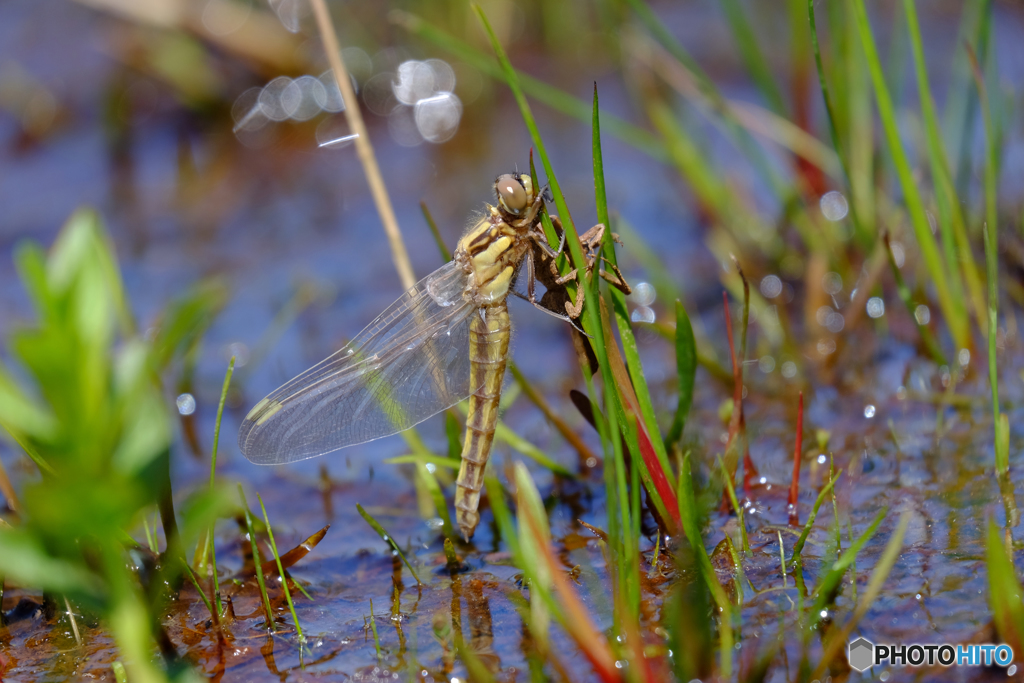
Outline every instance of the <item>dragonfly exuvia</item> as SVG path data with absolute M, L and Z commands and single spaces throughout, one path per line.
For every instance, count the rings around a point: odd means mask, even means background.
M 529 300 L 539 307 L 534 297 L 535 258 L 555 259 L 561 250 L 550 247 L 539 222 L 545 198 L 528 173 L 500 175 L 493 186 L 498 199 L 459 241 L 453 260 L 419 281 L 338 352 L 288 382 L 255 405 L 242 422 L 238 446 L 251 462 L 268 465 L 295 462 L 393 434 L 411 427 L 469 397 L 469 408 L 455 500 L 458 526 L 468 541 L 479 522 L 478 506 L 486 464 L 497 423 L 499 401 L 508 355 L 511 328 L 506 300 L 525 262 Z M 568 316 L 542 309 L 564 319 Z

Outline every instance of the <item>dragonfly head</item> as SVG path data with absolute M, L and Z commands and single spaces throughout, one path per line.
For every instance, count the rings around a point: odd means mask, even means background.
M 503 174 L 497 178 L 494 185 L 498 200 L 499 209 L 515 218 L 522 216 L 536 201 L 532 179 L 528 174 Z

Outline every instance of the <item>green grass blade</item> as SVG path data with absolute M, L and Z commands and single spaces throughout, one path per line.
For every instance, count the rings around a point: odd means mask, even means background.
M 750 547 L 744 520 L 743 510 L 738 501 L 731 478 L 724 462 L 719 455 L 717 459 L 723 478 L 729 499 L 737 516 L 738 525 L 740 529 L 742 548 L 743 552 L 747 553 L 750 551 Z
M 781 116 L 786 116 L 787 110 L 782 94 L 770 68 L 770 63 L 759 46 L 756 34 L 747 17 L 747 9 L 742 6 L 738 0 L 722 0 L 721 4 L 733 35 L 734 40 L 744 64 L 754 83 L 773 111 Z
M 267 630 L 276 631 L 275 622 L 273 618 L 272 609 L 266 587 L 265 578 L 262 571 L 262 564 L 257 542 L 252 516 L 247 504 L 242 485 L 238 483 L 238 488 L 242 504 L 255 567 L 256 576 L 265 612 Z
M 964 300 L 957 299 L 949 281 L 949 277 L 932 235 L 922 199 L 901 141 L 897 123 L 897 116 L 882 69 L 863 0 L 853 0 L 858 30 L 871 75 L 878 109 L 889 151 L 898 176 L 913 230 L 927 270 L 935 288 L 939 304 L 957 348 L 967 348 L 971 342 Z
M 295 610 L 289 587 L 288 582 L 273 535 L 271 525 L 263 502 L 261 497 L 257 492 L 257 497 L 267 530 L 269 540 L 284 591 L 287 603 L 295 625 L 299 643 L 304 643 L 305 640 L 300 623 Z
M 684 431 L 686 418 L 692 403 L 697 361 L 697 350 L 692 326 L 688 315 L 682 303 L 676 300 L 676 322 L 675 345 L 679 396 L 676 411 L 665 441 L 670 446 L 680 439 Z
M 980 279 L 968 239 L 960 200 L 957 195 L 943 142 L 933 97 L 930 88 L 923 47 L 914 0 L 904 0 L 903 4 L 914 62 L 926 142 L 939 214 L 939 225 L 947 268 L 951 276 L 951 284 L 958 298 L 964 298 L 964 280 L 980 321 L 983 317 L 984 308 Z
M 1024 646 L 1024 604 L 1020 598 L 1024 593 L 1010 554 L 998 527 L 990 518 L 987 527 L 986 560 L 989 588 L 989 598 L 993 616 L 993 621 L 999 636 L 1017 652 Z
M 391 535 L 357 502 L 356 507 L 360 515 L 397 554 L 409 570 L 418 585 L 423 585 L 413 567 Z
M 840 477 L 843 472 L 840 472 L 826 484 L 820 492 L 804 527 L 792 551 L 791 562 L 795 563 L 799 557 L 805 544 L 820 507 L 826 498 L 836 482 Z

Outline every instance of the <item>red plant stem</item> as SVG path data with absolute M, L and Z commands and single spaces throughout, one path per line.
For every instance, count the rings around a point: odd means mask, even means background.
M 799 525 L 797 510 L 797 505 L 799 486 L 800 465 L 802 446 L 803 416 L 804 410 L 803 395 L 801 390 L 799 396 L 795 446 L 793 460 L 793 472 L 788 501 L 789 515 L 789 524 L 795 526 Z

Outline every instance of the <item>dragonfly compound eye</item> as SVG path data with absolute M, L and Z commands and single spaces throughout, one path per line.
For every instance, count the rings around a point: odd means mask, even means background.
M 510 212 L 517 214 L 526 208 L 528 199 L 526 191 L 523 186 L 517 178 L 509 173 L 504 175 L 499 176 L 495 183 L 495 188 L 501 205 Z

